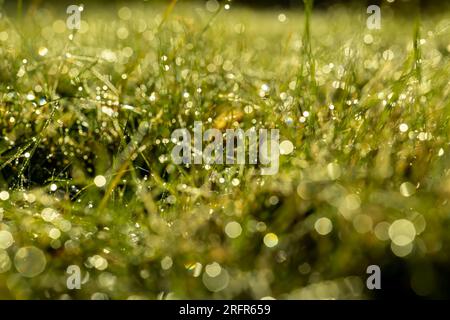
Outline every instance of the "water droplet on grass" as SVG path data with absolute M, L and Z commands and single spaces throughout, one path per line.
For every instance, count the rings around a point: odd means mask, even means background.
M 60 230 L 56 228 L 52 228 L 49 232 L 49 237 L 55 240 L 58 239 L 61 235 L 61 234 Z
M 46 264 L 46 259 L 44 253 L 39 249 L 33 246 L 23 247 L 18 250 L 14 258 L 14 264 L 17 270 L 22 276 L 31 278 L 37 276 L 45 270 Z
M 10 196 L 8 192 L 6 191 L 1 191 L 0 194 L 0 200 L 4 201 L 8 200 Z
M 14 242 L 13 236 L 12 235 L 9 231 L 5 230 L 1 230 L 0 233 L 0 249 L 8 249 Z
M 399 129 L 402 133 L 407 132 L 409 128 L 407 124 L 403 123 L 401 125 L 400 123 Z
M 400 246 L 405 246 L 409 244 L 414 240 L 416 235 L 416 231 L 414 225 L 411 221 L 404 219 L 400 219 L 393 222 L 389 229 L 388 233 L 391 240 L 395 245 Z
M 103 175 L 99 175 L 94 178 L 94 184 L 98 187 L 100 188 L 105 186 L 106 184 L 106 179 Z
M 219 263 L 215 262 L 212 263 L 207 265 L 206 264 L 205 271 L 208 276 L 213 278 L 218 276 L 220 274 L 222 269 Z
M 281 142 L 279 147 L 280 153 L 280 154 L 285 155 L 287 155 L 293 152 L 294 148 L 294 146 L 292 142 L 288 140 L 285 140 Z
M 238 222 L 234 221 L 230 222 L 226 225 L 224 230 L 228 237 L 233 238 L 233 239 L 238 237 L 240 236 L 242 232 L 242 228 L 241 226 Z
M 89 261 L 97 270 L 101 270 L 101 271 L 105 270 L 108 266 L 108 262 L 106 259 L 99 255 L 95 255 L 89 259 Z
M 270 248 L 275 247 L 278 243 L 278 238 L 276 234 L 272 233 L 269 233 L 265 235 L 263 241 L 266 246 Z
M 11 267 L 11 261 L 8 254 L 5 250 L 0 250 L 0 274 L 9 271 Z
M 171 257 L 167 256 L 165 257 L 161 260 L 161 268 L 164 270 L 168 270 L 172 267 L 173 263 L 173 261 Z
M 405 197 L 409 197 L 413 195 L 416 191 L 416 190 L 415 186 L 412 183 L 408 182 L 405 182 L 401 184 L 400 189 L 400 193 Z
M 325 235 L 329 234 L 332 230 L 333 226 L 331 220 L 325 217 L 323 217 L 318 219 L 317 219 L 314 225 L 315 230 L 321 235 Z
M 38 54 L 43 57 L 47 55 L 48 51 L 49 50 L 45 47 L 40 47 L 38 50 Z

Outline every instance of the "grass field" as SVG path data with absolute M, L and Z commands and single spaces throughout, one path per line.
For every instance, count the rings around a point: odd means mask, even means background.
M 368 298 L 399 296 L 450 297 L 450 233 L 450 149 L 450 12 L 418 17 L 404 16 L 383 6 L 382 30 L 366 29 L 366 8 L 317 11 L 258 10 L 235 7 L 218 9 L 213 3 L 176 4 L 175 8 L 149 4 L 83 8 L 81 29 L 74 33 L 67 29 L 65 8 L 49 7 L 1 13 L 0 26 L 0 299 L 96 299 L 247 298 L 251 299 Z M 279 173 L 270 177 L 255 174 L 257 167 L 250 165 L 174 165 L 171 160 L 171 132 L 180 127 L 192 128 L 194 121 L 202 121 L 207 128 L 279 128 L 281 140 L 290 140 L 295 148 L 291 154 L 281 156 Z M 382 291 L 366 290 L 366 267 L 379 264 L 383 276 Z M 69 290 L 67 267 L 77 265 L 83 278 L 80 290 Z

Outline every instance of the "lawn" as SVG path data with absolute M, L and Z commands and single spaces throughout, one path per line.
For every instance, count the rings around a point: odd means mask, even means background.
M 450 297 L 450 170 L 450 12 L 409 16 L 383 5 L 381 30 L 368 30 L 366 7 L 312 10 L 253 9 L 211 1 L 166 5 L 150 3 L 100 6 L 86 4 L 81 14 L 81 30 L 71 31 L 66 26 L 66 8 L 53 5 L 0 11 L 0 299 L 219 299 L 310 299 L 358 299 L 397 296 Z M 259 175 L 259 164 L 174 164 L 172 133 L 179 128 L 193 129 L 195 121 L 202 121 L 204 129 L 279 129 L 280 140 L 295 148 L 280 156 L 278 174 Z M 382 290 L 366 289 L 367 266 L 379 265 L 382 273 Z M 80 289 L 71 289 L 71 282 L 80 270 Z

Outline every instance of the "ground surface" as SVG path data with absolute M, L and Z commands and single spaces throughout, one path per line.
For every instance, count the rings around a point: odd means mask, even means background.
M 215 14 L 201 5 L 178 6 L 172 11 L 149 5 L 138 7 L 85 8 L 82 14 L 82 29 L 70 39 L 65 23 L 65 10 L 36 8 L 18 18 L 2 12 L 0 31 L 0 298 L 151 298 L 366 298 L 398 294 L 443 297 L 449 296 L 450 209 L 449 144 L 450 14 L 423 17 L 419 23 L 389 11 L 383 17 L 381 30 L 367 30 L 365 8 L 356 11 L 334 10 L 313 13 L 308 33 L 303 12 L 257 11 L 233 7 Z M 196 120 L 214 128 L 279 128 L 282 141 L 289 140 L 295 147 L 292 153 L 281 156 L 279 174 L 260 177 L 254 165 L 177 166 L 170 161 L 172 130 L 192 125 Z M 366 268 L 373 263 L 382 267 L 384 292 L 365 290 Z M 66 269 L 73 264 L 81 268 L 81 290 L 68 290 Z

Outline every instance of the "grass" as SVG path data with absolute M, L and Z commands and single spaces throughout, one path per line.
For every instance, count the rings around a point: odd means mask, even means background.
M 448 297 L 450 237 L 449 117 L 450 113 L 450 13 L 424 15 L 416 25 L 412 18 L 394 13 L 383 15 L 382 30 L 367 31 L 365 8 L 313 11 L 305 15 L 298 11 L 258 11 L 231 6 L 231 10 L 207 11 L 203 4 L 173 3 L 167 8 L 151 4 L 104 8 L 85 6 L 82 29 L 72 35 L 65 27 L 65 9 L 52 8 L 24 11 L 20 22 L 3 10 L 0 25 L 0 233 L 0 298 L 27 299 L 75 299 L 266 298 L 375 298 L 393 295 L 435 297 Z M 195 120 L 216 128 L 279 128 L 282 140 L 290 140 L 296 148 L 292 154 L 280 157 L 280 172 L 273 176 L 258 176 L 254 166 L 175 166 L 170 159 L 172 131 L 181 127 L 192 127 Z M 372 264 L 380 265 L 383 274 L 382 291 L 370 291 L 365 288 L 366 268 Z M 80 290 L 69 290 L 66 285 L 68 266 L 79 265 L 84 281 Z M 263 84 L 270 90 L 261 93 Z M 239 115 L 230 120 L 230 112 Z

